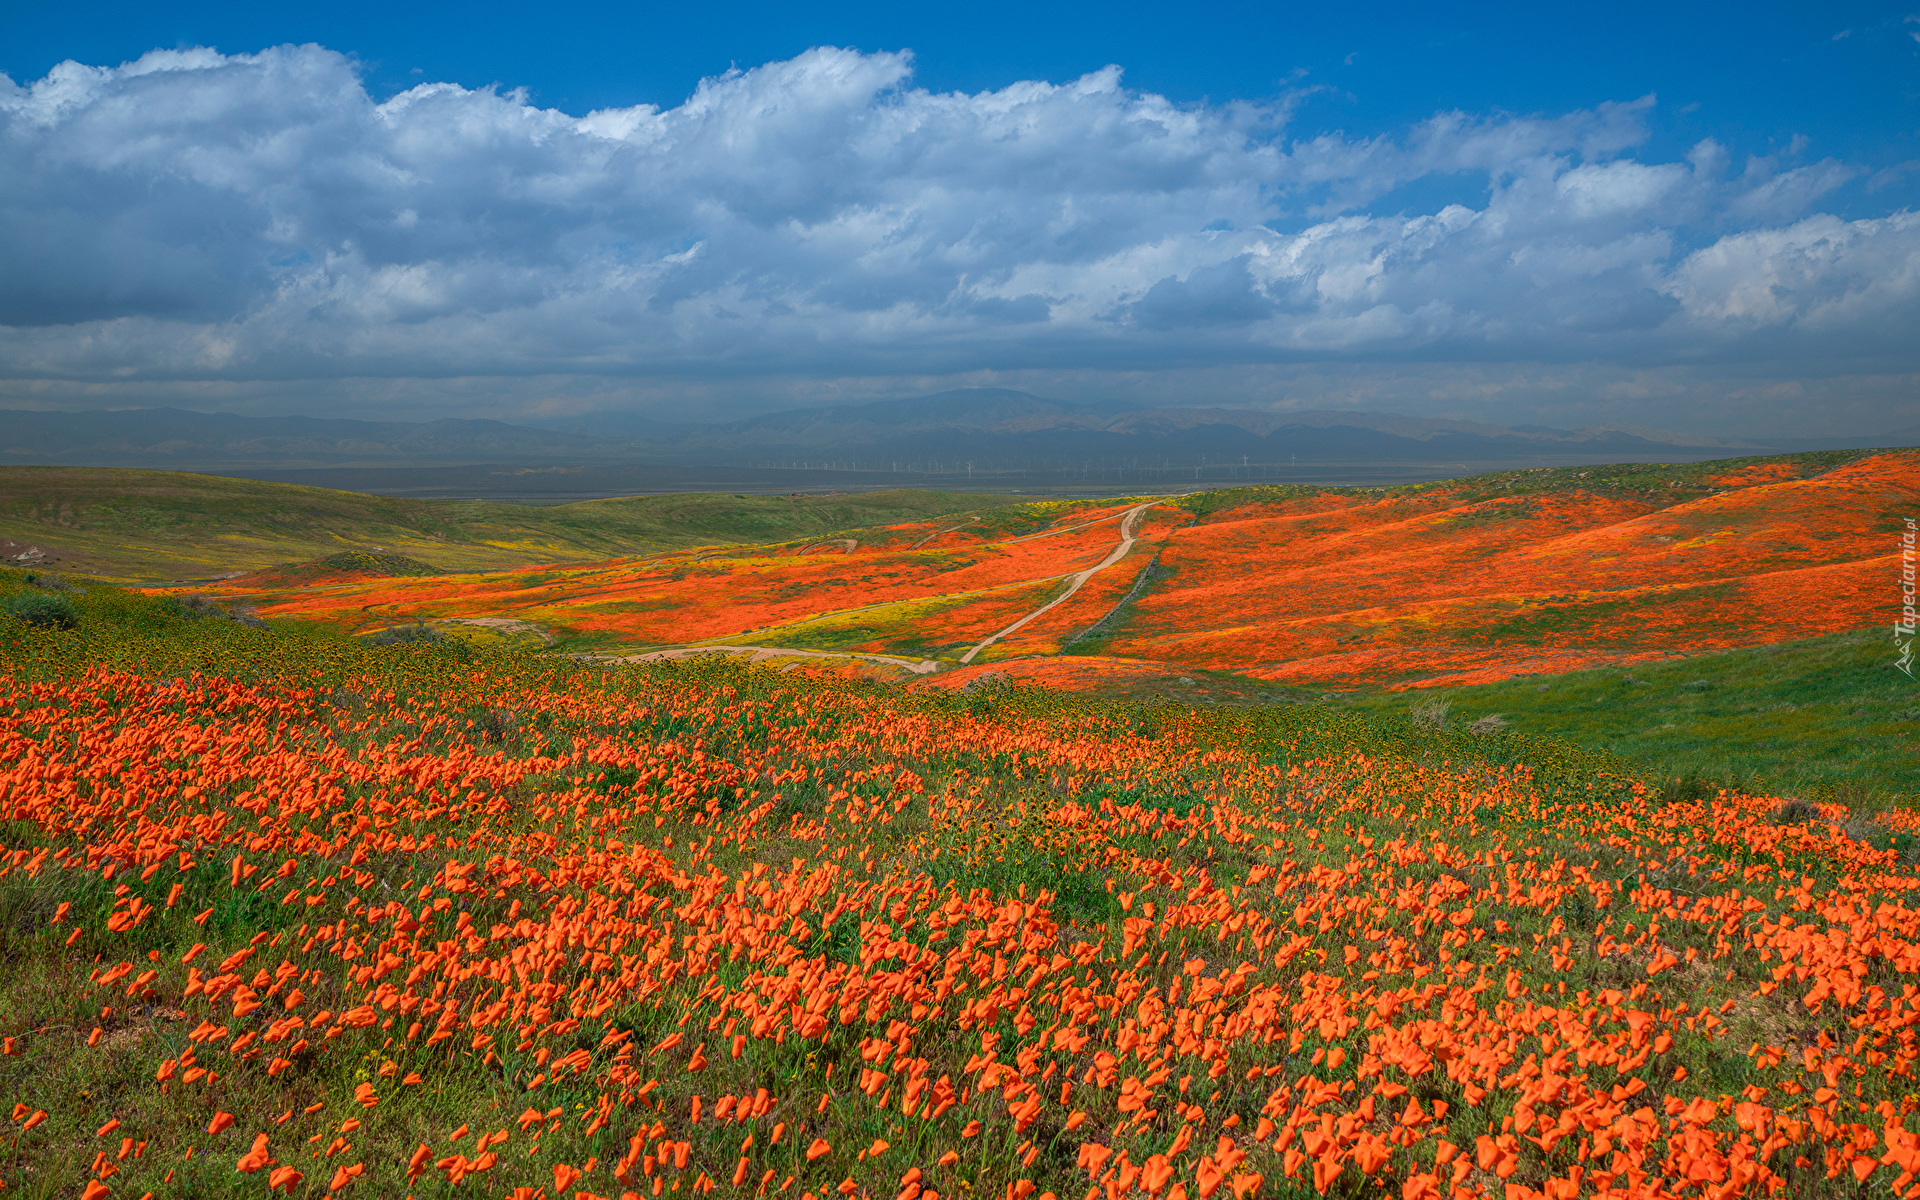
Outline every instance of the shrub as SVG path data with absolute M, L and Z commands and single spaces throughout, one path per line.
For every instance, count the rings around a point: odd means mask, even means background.
M 391 627 L 377 632 L 367 639 L 372 645 L 383 645 L 432 643 L 444 640 L 445 635 L 433 627 L 423 624 L 411 624 Z
M 191 620 L 229 620 L 252 628 L 265 629 L 267 624 L 249 607 L 243 607 L 221 602 L 205 595 L 189 594 L 169 597 L 165 602 L 166 610 L 177 616 Z
M 163 603 L 167 610 L 176 615 L 189 619 L 201 619 L 225 617 L 225 611 L 215 600 L 203 595 L 189 594 L 168 597 Z
M 475 723 L 485 742 L 501 741 L 518 731 L 518 715 L 511 710 L 496 707 L 488 709 Z
M 1772 823 L 1776 825 L 1792 825 L 1803 824 L 1819 818 L 1821 814 L 1815 806 L 1806 800 L 1796 798 L 1788 800 L 1773 810 Z
M 228 619 L 251 628 L 260 629 L 269 629 L 264 619 L 260 618 L 251 607 L 237 607 L 230 608 L 227 614 Z
M 72 629 L 79 621 L 78 609 L 68 597 L 59 593 L 21 592 L 7 597 L 0 605 L 13 617 L 31 626 L 42 628 Z
M 1502 732 L 1510 723 L 1500 714 L 1489 714 L 1474 721 L 1468 726 L 1469 732 L 1476 734 L 1488 735 Z
M 1736 790 L 1724 782 L 1689 772 L 1684 776 L 1670 780 L 1661 790 L 1661 799 L 1668 803 L 1698 803 L 1714 800 L 1722 790 Z
M 1450 701 L 1441 697 L 1433 697 L 1414 701 L 1411 707 L 1411 719 L 1416 726 L 1427 729 L 1437 730 L 1445 728 L 1451 705 Z

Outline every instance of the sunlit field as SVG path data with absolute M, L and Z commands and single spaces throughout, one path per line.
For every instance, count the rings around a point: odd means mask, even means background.
M 299 617 L 351 632 L 479 617 L 535 624 L 562 650 L 629 654 L 697 644 L 767 646 L 891 656 L 958 669 L 944 684 L 958 687 L 988 669 L 1057 681 L 1101 673 L 1099 665 L 1046 665 L 1062 655 L 1160 664 L 1162 672 L 1230 671 L 1282 688 L 1459 688 L 1527 675 L 1656 663 L 1669 658 L 1841 633 L 1881 623 L 1899 566 L 1895 533 L 1920 501 L 1920 451 L 1812 453 L 1681 465 L 1650 464 L 1523 470 L 1391 488 L 1251 487 L 1164 497 L 1015 504 L 778 541 L 455 574 L 410 564 L 380 573 L 299 569 L 259 573 L 196 589 L 245 600 L 268 616 Z M 987 639 L 1056 599 L 1062 600 L 1007 637 Z M 1074 574 L 1098 568 L 1069 598 Z
M 1497 1197 L 1917 1194 L 1920 940 L 1912 816 L 1641 781 L 1610 756 L 1526 733 L 1476 733 L 1326 707 L 1197 709 L 1002 687 L 961 694 L 711 661 L 603 665 L 452 642 L 374 646 L 296 622 L 260 628 L 96 585 L 64 593 L 65 619 L 0 624 L 0 1077 L 14 1106 L 0 1158 L 6 1194 L 35 1197 L 287 1195 L 613 1197 L 689 1194 L 1094 1200 L 1300 1196 Z M 14 571 L 0 600 L 32 593 Z

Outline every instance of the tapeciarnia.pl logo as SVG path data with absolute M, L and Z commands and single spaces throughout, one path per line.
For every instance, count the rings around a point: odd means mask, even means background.
M 1916 632 L 1916 518 L 1907 518 L 1901 540 L 1901 607 L 1893 627 L 1894 642 L 1897 655 L 1895 667 L 1913 679 L 1914 655 L 1914 643 Z

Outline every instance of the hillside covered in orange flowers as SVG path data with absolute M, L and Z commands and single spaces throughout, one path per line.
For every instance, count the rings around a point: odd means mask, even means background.
M 1196 669 L 1226 670 L 1282 684 L 1327 688 L 1459 684 L 1649 660 L 1855 629 L 1890 618 L 1900 518 L 1920 510 L 1920 450 L 1795 455 L 1677 466 L 1641 465 L 1506 472 L 1438 483 L 1386 488 L 1252 488 L 1169 497 L 1027 504 L 775 545 L 727 546 L 603 562 L 456 575 L 240 579 L 219 590 L 273 616 L 310 618 L 349 631 L 477 618 L 531 623 L 568 650 L 620 655 L 754 648 L 860 655 L 869 669 L 908 668 L 934 686 L 959 686 L 987 671 L 1057 682 Z
M 1121 632 L 1107 643 L 1113 652 L 1300 682 L 1461 682 L 1648 659 L 1831 633 L 1891 619 L 1901 518 L 1920 509 L 1920 452 L 1864 456 L 1843 464 L 1780 461 L 1694 472 L 1649 467 L 1593 487 L 1537 487 L 1524 475 L 1494 476 L 1379 496 L 1327 495 L 1236 505 L 1207 514 L 1169 540 L 1161 560 L 1170 577 L 1140 598 Z
M 1216 711 L 1092 703 L 1058 692 L 1011 689 L 964 697 L 725 662 L 599 664 L 441 642 L 371 646 L 314 627 L 253 627 L 96 585 L 65 592 L 71 624 L 0 621 L 0 914 L 0 1186 L 27 1196 L 495 1197 L 528 1200 L 743 1196 L 823 1200 L 1205 1200 L 1393 1196 L 1406 1200 L 1909 1196 L 1920 1190 L 1920 929 L 1915 818 L 1729 791 L 1692 796 L 1647 786 L 1604 756 L 1526 736 L 1472 737 L 1371 721 L 1330 705 Z M 0 605 L 37 593 L 21 572 L 0 571 Z

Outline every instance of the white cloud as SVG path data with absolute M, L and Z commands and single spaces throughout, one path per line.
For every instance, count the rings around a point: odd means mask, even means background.
M 1321 361 L 1590 361 L 1633 370 L 1662 363 L 1843 350 L 1910 364 L 1920 340 L 1920 226 L 1908 213 L 1846 221 L 1814 207 L 1861 172 L 1831 160 L 1785 170 L 1765 159 L 1728 179 L 1726 152 L 1710 140 L 1676 163 L 1640 157 L 1653 97 L 1550 118 L 1444 113 L 1394 138 L 1298 133 L 1287 107 L 1183 106 L 1126 88 L 1116 67 L 1064 84 L 1025 82 L 974 96 L 914 89 L 909 56 L 827 50 L 706 81 L 684 104 L 566 115 L 499 92 L 429 83 L 376 103 L 346 57 L 309 45 L 245 56 L 157 51 L 116 69 L 65 64 L 24 88 L 0 76 L 0 378 L 108 385 L 347 379 L 677 378 L 683 380 L 940 378 L 985 371 L 1165 370 Z M 1421 187 L 1464 182 L 1471 202 L 1419 202 Z
M 1774 331 L 1804 338 L 1834 338 L 1844 349 L 1861 342 L 1886 344 L 1915 336 L 1912 314 L 1920 300 L 1920 214 L 1902 212 L 1882 219 L 1847 221 L 1821 214 L 1786 227 L 1732 235 L 1688 256 L 1674 272 L 1671 288 L 1696 326 Z

